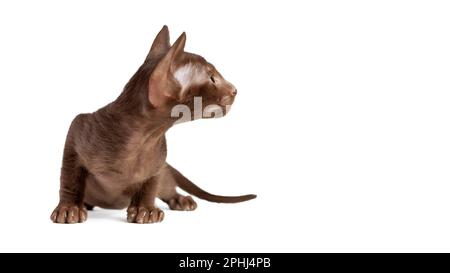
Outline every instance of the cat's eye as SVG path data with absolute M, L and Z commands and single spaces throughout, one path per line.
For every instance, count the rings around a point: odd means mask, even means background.
M 210 79 L 214 84 L 215 82 L 215 80 L 213 76 L 211 76 Z

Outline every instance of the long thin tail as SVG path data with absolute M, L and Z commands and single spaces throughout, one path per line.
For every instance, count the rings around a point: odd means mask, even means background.
M 211 202 L 224 203 L 235 203 L 247 201 L 256 198 L 257 196 L 253 194 L 238 196 L 223 196 L 211 194 L 205 191 L 194 184 L 190 180 L 185 177 L 173 167 L 169 165 L 167 165 L 175 179 L 178 186 L 185 191 L 197 197 Z

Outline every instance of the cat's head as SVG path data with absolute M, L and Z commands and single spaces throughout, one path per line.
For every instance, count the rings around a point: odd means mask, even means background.
M 154 58 L 160 58 L 149 78 L 149 82 L 148 99 L 155 109 L 163 111 L 169 111 L 176 117 L 182 115 L 186 116 L 188 109 L 191 113 L 190 118 L 192 119 L 214 117 L 219 117 L 225 115 L 234 101 L 237 92 L 236 88 L 221 75 L 214 66 L 205 60 L 202 56 L 186 52 L 184 50 L 186 39 L 186 35 L 184 32 L 171 47 L 170 43 L 169 32 L 167 26 L 164 26 L 155 39 L 150 50 L 149 57 Z

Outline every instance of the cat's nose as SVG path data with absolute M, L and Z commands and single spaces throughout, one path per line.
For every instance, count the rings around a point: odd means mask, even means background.
M 236 96 L 237 94 L 237 89 L 234 89 L 231 93 L 232 96 Z

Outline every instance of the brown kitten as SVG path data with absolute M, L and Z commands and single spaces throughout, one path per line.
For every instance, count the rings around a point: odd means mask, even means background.
M 145 61 L 126 85 L 120 96 L 113 102 L 91 114 L 80 114 L 73 120 L 68 133 L 64 150 L 60 184 L 60 202 L 51 215 L 51 221 L 58 223 L 73 223 L 84 222 L 87 217 L 86 207 L 91 210 L 94 206 L 113 209 L 122 209 L 128 206 L 128 221 L 135 223 L 151 223 L 163 221 L 164 213 L 154 205 L 156 196 L 167 203 L 172 210 L 193 210 L 198 206 L 191 197 L 180 195 L 176 190 L 177 186 L 189 193 L 203 199 L 214 202 L 232 203 L 245 201 L 255 198 L 255 194 L 232 197 L 213 195 L 199 188 L 166 162 L 167 154 L 165 132 L 177 122 L 180 111 L 174 113 L 174 109 L 183 110 L 183 115 L 188 114 L 190 119 L 199 118 L 196 100 L 200 97 L 202 101 L 200 112 L 207 117 L 217 117 L 222 115 L 233 102 L 237 92 L 234 86 L 225 80 L 216 69 L 201 56 L 184 52 L 186 37 L 184 32 L 171 47 L 168 28 L 164 26 L 155 39 Z

